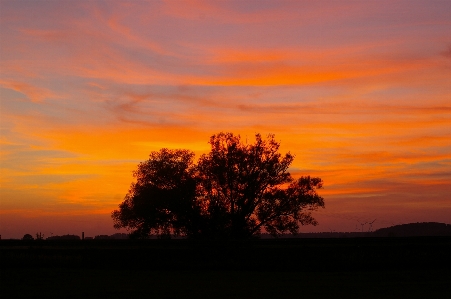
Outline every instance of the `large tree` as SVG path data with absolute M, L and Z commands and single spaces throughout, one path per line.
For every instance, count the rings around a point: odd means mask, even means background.
M 260 134 L 256 134 L 254 143 L 243 143 L 240 137 L 229 133 L 220 133 L 210 138 L 210 152 L 201 156 L 197 164 L 193 163 L 194 154 L 186 150 L 171 150 L 165 149 L 151 153 L 149 160 L 140 164 L 134 174 L 137 180 L 131 187 L 123 203 L 112 214 L 116 228 L 125 227 L 132 229 L 136 235 L 144 237 L 153 232 L 159 234 L 179 233 L 192 237 L 199 236 L 209 238 L 245 238 L 260 234 L 262 229 L 274 235 L 289 231 L 293 233 L 298 232 L 299 225 L 318 224 L 311 214 L 312 211 L 324 206 L 323 198 L 317 194 L 317 189 L 323 188 L 321 178 L 301 177 L 295 180 L 287 170 L 295 157 L 289 153 L 282 155 L 279 151 L 280 144 L 275 140 L 274 135 L 269 135 L 267 140 L 263 140 Z
M 152 234 L 168 237 L 171 233 L 189 235 L 196 235 L 196 223 L 200 214 L 196 204 L 196 180 L 193 161 L 194 153 L 188 150 L 177 150 L 161 149 L 160 151 L 151 153 L 149 159 L 139 164 L 137 169 L 133 174 L 136 180 L 131 186 L 123 202 L 119 206 L 119 210 L 112 211 L 112 216 L 115 228 L 125 228 L 133 230 L 132 234 L 137 237 L 144 238 Z
M 235 136 L 231 133 L 220 133 L 211 137 L 210 141 L 211 149 L 208 154 L 201 156 L 198 165 L 201 195 L 205 202 L 209 223 L 208 230 L 213 235 L 222 235 L 240 238 L 259 234 L 262 228 L 274 235 L 288 231 L 295 233 L 299 230 L 299 224 L 317 224 L 310 212 L 320 207 L 324 207 L 324 200 L 317 194 L 316 190 L 322 187 L 322 180 L 318 178 L 302 177 L 295 181 L 287 170 L 295 157 L 289 153 L 283 155 L 279 153 L 279 143 L 274 139 L 274 135 L 269 135 L 267 140 L 263 140 L 260 134 L 256 134 L 255 143 L 251 144 L 241 142 L 240 136 Z

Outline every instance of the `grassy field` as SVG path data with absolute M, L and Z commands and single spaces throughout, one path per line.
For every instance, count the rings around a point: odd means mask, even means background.
M 0 242 L 0 264 L 1 268 L 0 297 L 6 298 L 232 298 L 451 298 L 451 266 L 449 254 L 451 247 L 451 238 L 416 239 L 366 240 L 296 240 L 258 241 L 231 243 L 194 243 L 182 241 L 110 242 L 44 242 L 38 243 Z

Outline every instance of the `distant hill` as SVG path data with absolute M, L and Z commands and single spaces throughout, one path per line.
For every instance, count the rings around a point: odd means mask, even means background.
M 434 222 L 424 222 L 420 223 L 412 223 L 408 224 L 396 225 L 391 227 L 383 228 L 377 230 L 372 233 L 372 236 L 379 237 L 404 237 L 427 236 L 451 236 L 451 224 L 440 223 Z
M 300 233 L 296 235 L 288 234 L 283 234 L 278 237 L 281 238 L 350 238 L 373 237 L 410 237 L 433 236 L 451 236 L 451 224 L 432 222 L 423 222 L 421 223 L 413 223 L 391 226 L 393 227 L 382 228 L 372 232 L 328 232 L 306 233 Z M 261 239 L 273 239 L 274 237 L 269 234 L 263 233 L 261 235 Z

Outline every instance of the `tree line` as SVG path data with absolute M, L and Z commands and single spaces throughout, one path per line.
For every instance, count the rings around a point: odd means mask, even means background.
M 173 150 L 165 148 L 150 153 L 149 159 L 139 164 L 133 175 L 135 179 L 119 208 L 113 211 L 112 216 L 115 229 L 126 228 L 131 231 L 131 237 L 147 238 L 153 234 L 163 238 L 173 235 L 195 238 L 247 238 L 259 235 L 263 230 L 275 236 L 286 232 L 297 233 L 301 225 L 316 225 L 317 221 L 312 217 L 312 211 L 324 206 L 324 199 L 316 192 L 324 185 L 319 177 L 303 176 L 295 180 L 288 170 L 295 157 L 289 152 L 282 155 L 279 151 L 280 143 L 276 141 L 273 134 L 264 139 L 257 133 L 253 143 L 242 142 L 241 136 L 222 132 L 209 137 L 210 151 L 194 162 L 195 153 L 186 149 Z

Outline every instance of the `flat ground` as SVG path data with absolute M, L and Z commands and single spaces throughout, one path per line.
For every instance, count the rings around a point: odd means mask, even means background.
M 76 241 L 54 242 L 50 241 L 30 242 L 1 240 L 0 245 L 0 298 L 7 298 L 223 298 L 357 298 L 361 299 L 380 298 L 451 298 L 451 238 L 356 238 L 346 239 L 251 240 L 247 241 L 195 242 L 187 240 L 170 240 Z
M 10 269 L 2 270 L 1 288 L 2 298 L 62 298 L 223 298 L 367 298 L 450 298 L 451 290 L 451 272 L 435 271 L 418 272 L 392 271 L 350 272 L 265 272 L 243 271 L 162 271 L 126 270 L 43 268 L 45 269 Z

